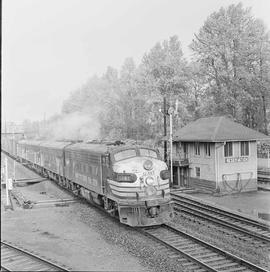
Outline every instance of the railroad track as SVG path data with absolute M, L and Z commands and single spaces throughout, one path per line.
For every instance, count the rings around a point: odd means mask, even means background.
M 198 272 L 211 271 L 235 272 L 250 271 L 269 271 L 260 267 L 223 250 L 209 244 L 199 239 L 185 233 L 177 229 L 167 225 L 165 225 L 158 227 L 152 227 L 142 228 L 143 233 L 159 242 L 161 248 L 165 251 L 163 255 L 178 259 L 185 268 Z M 172 192 L 172 198 L 175 199 L 177 195 Z M 208 220 L 205 216 L 201 216 L 204 220 Z M 220 222 L 214 221 L 220 226 Z M 202 203 L 196 204 L 200 207 Z M 238 220 L 240 218 L 234 214 Z M 156 248 L 160 249 L 159 246 Z
M 262 183 L 266 182 L 264 183 L 270 183 L 270 178 L 268 175 L 267 177 L 263 176 L 258 176 L 257 180 L 259 181 L 257 182 L 264 182 Z
M 192 216 L 197 217 L 201 220 L 213 223 L 224 228 L 232 230 L 237 232 L 239 238 L 244 240 L 248 240 L 252 239 L 255 244 L 259 246 L 270 246 L 270 229 L 268 224 L 257 221 L 253 219 L 236 214 L 219 208 L 195 199 L 189 196 L 185 195 L 179 195 L 175 193 L 171 193 L 172 198 L 174 202 L 174 206 L 175 210 Z
M 232 254 L 199 239 L 180 230 L 168 225 L 163 225 L 158 227 L 147 227 L 142 229 L 142 232 L 151 238 L 163 244 L 169 252 L 165 252 L 165 254 L 170 255 L 180 258 L 184 268 L 192 269 L 199 272 L 210 271 L 235 272 L 240 272 L 255 271 L 266 272 L 269 271 Z
M 269 183 L 270 181 L 270 169 L 268 168 L 266 169 L 261 169 L 257 171 L 258 182 L 264 182 Z
M 60 266 L 33 253 L 17 247 L 7 242 L 1 241 L 1 271 L 69 271 L 68 269 Z

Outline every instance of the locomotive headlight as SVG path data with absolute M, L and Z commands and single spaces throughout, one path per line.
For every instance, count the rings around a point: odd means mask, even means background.
M 160 176 L 162 180 L 165 180 L 170 178 L 170 174 L 168 170 L 163 170 L 160 172 Z
M 143 165 L 144 169 L 150 171 L 148 170 L 152 170 L 153 166 L 153 162 L 150 160 L 146 160 Z
M 145 181 L 148 186 L 150 186 L 154 185 L 154 178 L 150 176 L 148 177 L 146 177 Z
M 146 186 L 145 192 L 147 196 L 151 196 L 156 195 L 157 191 L 154 186 L 148 186 L 147 188 Z

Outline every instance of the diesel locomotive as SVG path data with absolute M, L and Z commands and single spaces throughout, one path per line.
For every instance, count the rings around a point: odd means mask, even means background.
M 173 216 L 173 210 L 170 196 L 169 179 L 169 172 L 166 164 L 162 160 L 157 150 L 141 145 L 129 145 L 114 143 L 91 142 L 87 143 L 36 141 L 21 140 L 16 142 L 11 139 L 5 139 L 2 143 L 2 149 L 25 164 L 26 163 L 41 174 L 55 181 L 62 186 L 70 190 L 75 194 L 81 196 L 90 202 L 102 206 L 110 215 L 118 217 L 120 222 L 132 226 L 144 226 L 159 225 L 169 221 Z

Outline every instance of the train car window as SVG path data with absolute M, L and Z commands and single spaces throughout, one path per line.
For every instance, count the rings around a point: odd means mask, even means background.
M 157 158 L 157 153 L 155 151 L 148 149 L 143 148 L 139 149 L 139 151 L 141 156 L 145 156 L 150 157 Z
M 136 155 L 136 150 L 134 149 L 129 149 L 127 150 L 126 150 L 119 152 L 115 154 L 114 153 L 114 157 L 115 161 L 119 161 L 125 159 L 132 158 L 130 157 L 135 157 Z
M 88 175 L 91 176 L 92 176 L 92 167 L 90 166 L 88 166 Z
M 93 166 L 93 172 L 96 177 L 98 174 L 98 167 L 97 166 Z

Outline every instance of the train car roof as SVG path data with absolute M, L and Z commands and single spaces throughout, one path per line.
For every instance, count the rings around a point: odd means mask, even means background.
M 31 145 L 36 146 L 40 145 L 41 142 L 42 144 L 42 141 L 34 140 L 19 140 L 18 143 L 20 144 Z
M 65 148 L 67 149 L 65 150 L 76 151 L 81 151 L 83 150 L 95 153 L 102 154 L 107 153 L 107 152 L 111 153 L 120 152 L 118 151 L 134 148 L 145 148 L 149 149 L 156 150 L 155 148 L 151 148 L 146 146 L 140 145 L 109 145 L 105 144 L 87 143 L 74 143 Z
M 128 144 L 121 144 L 119 145 L 115 144 L 93 143 L 88 143 L 82 142 L 76 143 L 65 141 L 48 141 L 26 140 L 22 140 L 18 142 L 21 144 L 36 146 L 43 148 L 63 149 L 65 146 L 65 150 L 70 151 L 86 151 L 97 154 L 104 154 L 108 152 L 111 153 L 115 153 L 124 150 L 134 148 L 145 148 L 155 150 L 157 149 L 153 148 L 144 145 Z
M 75 151 L 81 151 L 83 150 L 100 154 L 103 154 L 107 152 L 108 150 L 108 146 L 104 144 L 100 144 L 82 143 L 75 143 L 70 145 L 64 150 Z
M 40 147 L 49 148 L 62 149 L 66 146 L 70 145 L 72 143 L 70 142 L 50 141 L 43 141 L 42 143 L 41 141 Z

